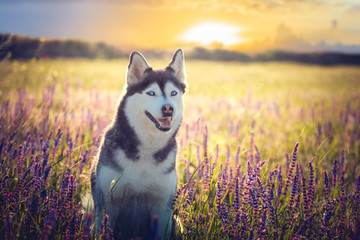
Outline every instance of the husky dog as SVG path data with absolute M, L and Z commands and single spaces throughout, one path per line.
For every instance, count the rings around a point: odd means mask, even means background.
M 126 239 L 137 236 L 147 237 L 151 234 L 150 229 L 154 228 L 153 222 L 157 222 L 156 239 L 169 239 L 172 231 L 172 205 L 176 191 L 177 177 L 175 165 L 177 147 L 175 136 L 182 121 L 183 102 L 182 98 L 187 84 L 186 77 L 183 52 L 180 48 L 175 53 L 168 67 L 163 70 L 152 70 L 145 59 L 138 51 L 131 54 L 126 76 L 126 82 L 120 102 L 112 123 L 107 129 L 101 144 L 98 156 L 94 161 L 91 176 L 91 188 L 95 207 L 96 223 L 100 227 L 104 210 L 109 217 L 110 225 L 114 232 L 114 237 L 118 239 Z

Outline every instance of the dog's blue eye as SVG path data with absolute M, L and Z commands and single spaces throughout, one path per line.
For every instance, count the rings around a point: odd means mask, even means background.
M 149 91 L 145 93 L 150 96 L 155 96 L 155 92 L 153 91 Z
M 176 96 L 177 94 L 177 92 L 176 91 L 172 91 L 171 94 L 171 96 Z

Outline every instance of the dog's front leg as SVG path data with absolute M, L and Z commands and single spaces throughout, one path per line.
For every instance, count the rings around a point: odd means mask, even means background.
M 156 228 L 153 224 L 158 224 L 156 231 L 156 239 L 160 238 L 161 239 L 166 240 L 170 239 L 171 235 L 172 227 L 172 210 L 167 206 L 162 205 L 158 205 L 153 208 L 152 213 L 153 218 L 152 223 L 152 229 Z M 157 218 L 157 219 L 154 218 L 158 217 Z

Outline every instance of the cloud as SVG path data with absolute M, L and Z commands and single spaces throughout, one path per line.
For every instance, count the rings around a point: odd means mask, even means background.
M 293 50 L 295 49 L 299 51 L 303 51 L 309 48 L 310 46 L 303 38 L 298 36 L 293 32 L 291 28 L 283 23 L 278 26 L 276 30 L 276 34 L 273 40 L 273 43 L 274 47 L 280 48 L 283 50 Z
M 283 7 L 289 5 L 319 4 L 326 0 L 240 0 L 242 1 L 234 0 L 62 0 L 61 2 L 94 3 L 126 4 L 147 6 L 148 7 L 158 7 L 181 8 L 186 8 L 207 10 L 212 9 L 232 9 L 236 10 L 247 9 L 253 9 L 258 10 L 271 9 L 279 7 Z M 56 2 L 60 2 L 57 0 L 28 0 L 25 2 L 31 2 L 35 3 L 38 2 L 43 3 Z M 1 0 L 0 3 L 5 3 L 9 4 L 14 3 L 20 3 L 24 0 Z
M 336 52 L 355 53 L 360 53 L 360 44 L 348 44 L 350 45 L 340 43 L 332 44 L 328 44 L 324 41 L 322 41 L 317 44 L 313 46 L 312 47 L 313 51 L 330 52 Z
M 295 52 L 335 52 L 356 53 L 360 53 L 360 44 L 346 44 L 338 42 L 334 44 L 330 44 L 324 40 L 319 41 L 318 43 L 312 44 L 294 32 L 290 26 L 282 23 L 276 27 L 273 37 L 266 37 L 249 42 L 242 43 L 235 46 L 233 46 L 233 50 L 236 50 L 249 53 L 258 53 L 266 51 L 272 51 L 277 50 Z M 336 28 L 338 23 L 336 22 Z
M 360 5 L 358 4 L 356 5 L 352 5 L 348 8 L 347 12 L 350 13 L 360 13 Z
M 311 45 L 307 42 L 300 36 L 294 33 L 291 27 L 284 23 L 280 23 L 276 28 L 272 37 L 268 36 L 261 39 L 258 39 L 251 42 L 246 42 L 233 47 L 241 51 L 250 52 L 259 52 L 275 50 L 294 51 L 298 52 L 307 51 L 311 48 Z
M 356 0 L 333 0 L 330 2 L 327 0 L 240 0 L 242 1 L 236 0 L 64 0 L 60 1 L 56 0 L 29 0 L 25 1 L 21 0 L 0 0 L 0 4 L 32 3 L 76 3 L 87 4 L 91 3 L 104 4 L 112 4 L 134 6 L 145 8 L 158 8 L 167 10 L 182 9 L 186 9 L 208 11 L 216 11 L 221 10 L 226 12 L 251 13 L 257 12 L 258 13 L 268 13 L 268 11 L 287 10 L 292 11 L 297 9 L 303 11 L 317 7 L 321 7 L 325 9 L 331 8 L 338 9 L 346 7 L 348 11 L 358 11 L 360 7 Z
M 356 0 L 334 0 L 330 2 L 330 4 L 328 0 L 240 0 L 242 1 L 236 0 L 104 0 L 105 2 L 109 2 L 138 4 L 142 4 L 145 6 L 152 7 L 156 6 L 160 7 L 179 8 L 187 8 L 199 10 L 218 10 L 220 9 L 228 11 L 231 10 L 239 12 L 260 11 L 269 10 L 273 10 L 294 9 L 298 8 L 302 10 L 316 6 L 325 7 L 325 8 L 334 7 L 338 8 L 341 7 L 356 7 Z M 77 0 L 80 1 L 85 1 L 83 0 Z

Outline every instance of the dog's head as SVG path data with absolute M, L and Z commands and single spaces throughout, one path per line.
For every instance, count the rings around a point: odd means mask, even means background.
M 186 77 L 183 52 L 180 48 L 175 53 L 169 65 L 163 70 L 158 70 L 154 71 L 148 64 L 144 57 L 138 52 L 133 52 L 130 56 L 130 60 L 126 76 L 127 84 L 127 91 L 126 113 L 132 127 L 137 129 L 144 128 L 143 131 L 170 132 L 177 129 L 180 125 L 182 118 L 183 103 L 182 96 L 184 94 L 186 86 Z

